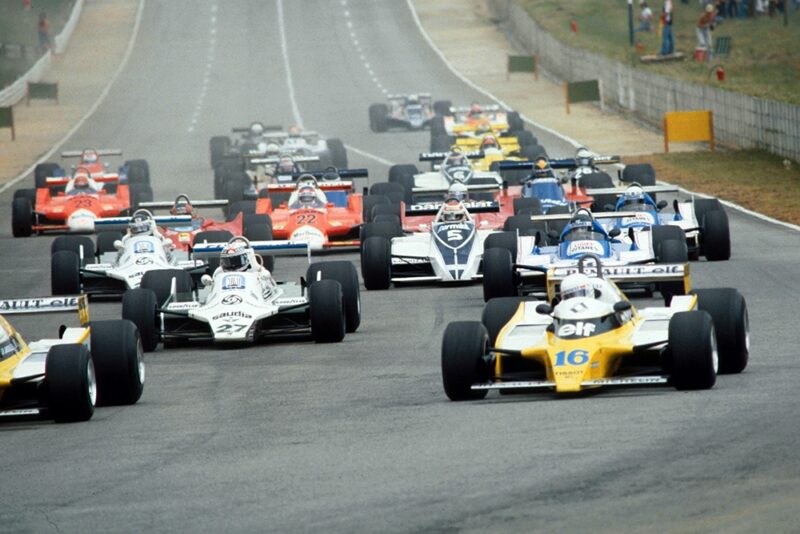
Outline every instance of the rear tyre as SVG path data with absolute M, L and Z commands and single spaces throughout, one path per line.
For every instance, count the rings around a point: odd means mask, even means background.
M 384 290 L 389 288 L 391 284 L 391 243 L 389 239 L 381 236 L 374 236 L 362 241 L 362 251 L 361 255 L 362 273 L 364 284 L 367 290 Z
M 698 308 L 709 313 L 713 321 L 717 339 L 719 355 L 719 372 L 729 374 L 741 373 L 746 367 L 749 357 L 749 319 L 745 299 L 738 290 L 731 288 L 696 289 L 695 293 L 698 298 Z
M 74 252 L 66 250 L 59 250 L 51 255 L 51 289 L 53 295 L 76 295 L 80 293 L 81 284 L 80 277 L 80 261 L 78 255 Z
M 389 198 L 383 194 L 379 194 L 371 193 L 371 194 L 364 196 L 362 200 L 362 220 L 366 223 L 372 221 L 372 209 L 379 205 L 390 204 Z M 380 185 L 379 183 L 374 185 Z
M 403 235 L 402 227 L 397 224 L 373 222 L 362 226 L 360 233 L 360 241 L 363 243 L 372 236 L 380 236 L 390 240 L 394 237 L 398 237 Z
M 59 344 L 51 347 L 48 352 L 45 365 L 45 381 L 47 393 L 47 405 L 49 415 L 58 423 L 85 421 L 92 417 L 97 397 L 97 383 L 95 377 L 94 366 L 87 347 L 82 344 Z
M 678 312 L 670 319 L 668 331 L 670 366 L 673 385 L 679 390 L 686 390 L 709 389 L 715 385 L 718 360 L 715 334 L 711 317 L 707 312 L 702 311 Z
M 452 102 L 449 100 L 440 100 L 433 103 L 433 107 L 434 113 L 438 116 L 442 116 L 442 117 L 450 115 L 450 109 L 452 106 Z
M 701 224 L 703 253 L 708 261 L 724 261 L 730 259 L 731 249 L 729 222 L 726 212 L 722 210 L 714 210 L 705 213 L 704 218 Z
M 613 188 L 614 184 L 612 178 L 607 173 L 601 172 L 592 173 L 581 175 L 579 181 L 579 185 L 587 189 Z M 609 206 L 613 207 L 616 203 L 617 199 L 617 195 L 595 195 L 592 207 L 593 212 L 614 211 Z
M 487 250 L 491 248 L 499 248 L 508 250 L 511 254 L 513 259 L 517 257 L 517 237 L 516 233 L 510 232 L 496 232 L 487 236 L 484 242 L 484 250 Z
M 146 272 L 142 278 L 140 286 L 142 288 L 151 290 L 156 296 L 156 302 L 158 306 L 163 306 L 171 294 L 171 288 L 172 280 L 175 279 L 176 285 L 176 295 L 187 293 L 192 291 L 192 279 L 189 273 L 181 269 L 160 269 Z
M 129 184 L 150 184 L 150 171 L 148 162 L 143 159 L 137 159 L 135 160 L 130 160 L 125 162 L 124 166 L 127 166 L 127 178 Z
M 538 146 L 537 140 L 533 134 L 529 131 L 520 129 L 516 133 L 516 137 L 519 145 L 521 149 L 527 147 L 532 146 Z
M 129 185 L 129 191 L 130 209 L 134 211 L 139 208 L 139 205 L 143 202 L 149 202 L 153 201 L 153 195 L 152 190 L 148 184 L 140 183 L 134 183 Z
M 373 132 L 381 133 L 386 131 L 388 126 L 387 122 L 388 108 L 385 104 L 372 104 L 369 108 L 369 113 L 370 127 Z
M 317 343 L 341 342 L 345 335 L 346 322 L 341 284 L 335 280 L 322 280 L 311 283 L 309 290 L 310 314 L 312 338 Z
M 67 235 L 58 237 L 51 243 L 51 255 L 58 251 L 70 251 L 79 256 L 81 255 L 81 247 L 84 261 L 96 255 L 95 252 L 95 245 L 91 238 L 84 236 Z
M 443 385 L 447 397 L 453 401 L 476 400 L 486 397 L 487 390 L 480 390 L 474 391 L 470 388 L 473 384 L 486 382 L 490 375 L 486 360 L 486 356 L 489 344 L 489 336 L 484 326 L 478 322 L 453 322 L 448 325 L 444 333 L 442 346 L 441 359 Z
M 28 237 L 32 235 L 33 231 L 33 221 L 34 217 L 33 206 L 28 198 L 15 198 L 12 202 L 12 233 L 14 237 Z
M 643 186 L 647 186 L 656 185 L 656 175 L 655 170 L 651 164 L 647 163 L 640 164 L 630 164 L 625 166 L 622 172 L 621 181 L 627 183 L 636 182 Z
M 507 249 L 501 248 L 491 248 L 484 251 L 483 262 L 483 291 L 484 301 L 488 301 L 495 298 L 518 296 L 518 291 L 511 253 Z
M 404 200 L 406 191 L 404 186 L 398 183 L 390 182 L 380 182 L 372 185 L 369 190 L 370 195 L 384 195 L 393 203 L 399 203 Z
M 63 176 L 64 174 L 63 169 L 57 164 L 50 162 L 37 164 L 34 171 L 35 181 L 35 188 L 44 188 L 48 187 L 47 178 L 50 177 Z
M 523 131 L 524 128 L 524 124 L 518 112 L 514 111 L 507 112 L 507 122 L 509 127 L 509 131 L 513 133 Z
M 415 164 L 397 164 L 391 166 L 389 170 L 388 177 L 388 182 L 400 182 L 400 176 L 413 176 L 420 173 L 419 172 Z
M 210 157 L 211 167 L 215 168 L 220 160 L 230 151 L 231 141 L 229 137 L 225 136 L 214 136 L 209 140 Z
M 138 288 L 128 290 L 123 294 L 122 303 L 122 319 L 126 319 L 132 322 L 137 328 L 139 332 L 143 350 L 147 352 L 151 352 L 155 350 L 159 341 L 159 332 L 157 326 L 158 317 L 156 311 L 158 306 L 156 294 L 151 289 Z
M 525 198 L 513 198 L 513 204 L 514 214 L 517 215 L 527 215 L 525 216 L 539 215 L 543 214 L 541 200 L 533 197 L 527 197 Z
M 140 335 L 134 323 L 127 320 L 108 320 L 91 322 L 91 336 L 92 356 L 97 377 L 99 405 L 126 405 L 135 404 L 141 396 L 145 378 L 145 367 L 143 357 L 144 350 Z
M 21 198 L 26 198 L 31 202 L 31 206 L 35 208 L 36 202 L 36 189 L 30 188 L 26 188 L 22 189 L 18 189 L 14 191 L 14 199 Z
M 346 169 L 348 166 L 348 161 L 346 149 L 343 142 L 337 138 L 329 139 L 326 142 L 333 166 L 334 166 L 338 169 Z
M 242 200 L 229 205 L 228 210 L 227 219 L 228 221 L 233 220 L 240 212 L 245 216 L 251 215 L 256 213 L 256 201 L 252 200 Z
M 488 333 L 488 342 L 490 346 L 496 346 L 497 338 L 498 334 L 517 312 L 522 302 L 533 300 L 535 299 L 524 297 L 505 297 L 501 298 L 495 298 L 488 301 L 485 306 L 482 315 L 482 323 L 485 327 Z
M 341 286 L 345 312 L 346 332 L 351 333 L 356 331 L 360 325 L 361 317 L 360 289 L 357 270 L 350 261 L 327 261 L 311 264 L 307 270 L 306 279 L 310 284 L 320 280 L 337 280 Z

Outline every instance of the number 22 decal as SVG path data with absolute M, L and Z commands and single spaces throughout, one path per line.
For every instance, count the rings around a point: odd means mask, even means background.
M 312 224 L 316 221 L 317 215 L 312 213 L 313 214 L 298 214 L 296 219 L 296 223 L 300 225 L 305 224 Z
M 577 366 L 583 365 L 587 363 L 589 359 L 588 351 L 580 349 L 575 349 L 568 353 L 565 351 L 559 351 L 556 355 L 556 359 L 555 366 L 562 366 L 566 365 Z

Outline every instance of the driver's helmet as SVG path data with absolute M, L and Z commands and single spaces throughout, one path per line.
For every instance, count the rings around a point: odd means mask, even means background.
M 155 223 L 150 212 L 143 210 L 138 210 L 133 216 L 129 222 L 128 226 L 129 232 L 131 236 L 152 235 Z
M 582 147 L 577 150 L 576 155 L 576 160 L 577 166 L 582 167 L 591 167 L 593 164 L 593 153 L 586 148 Z
M 295 167 L 294 159 L 290 156 L 285 155 L 280 157 L 276 170 L 278 174 L 293 174 Z
M 549 160 L 545 157 L 540 156 L 534 161 L 532 174 L 534 178 L 541 178 L 552 177 L 554 176 L 552 168 L 550 165 Z
M 260 137 L 264 132 L 264 125 L 259 122 L 255 122 L 251 124 L 249 129 L 249 133 L 251 137 Z
M 223 271 L 244 271 L 248 269 L 250 265 L 250 249 L 246 243 L 242 241 L 235 241 L 225 245 L 220 255 L 220 265 Z
M 406 100 L 408 105 L 409 104 L 414 105 L 419 104 L 419 97 L 415 94 L 411 95 L 409 95 Z
M 460 202 L 464 202 L 468 200 L 468 188 L 462 183 L 455 183 L 450 186 L 446 198 L 449 199 L 455 199 Z
M 465 221 L 467 216 L 466 210 L 460 201 L 455 198 L 448 198 L 445 202 L 441 210 L 440 221 L 450 223 Z
M 280 146 L 278 144 L 274 143 L 268 143 L 265 149 L 265 153 L 268 155 L 275 155 L 279 154 L 280 150 Z
M 482 116 L 483 112 L 482 108 L 479 103 L 473 102 L 470 107 L 468 114 L 469 118 L 479 118 Z
M 640 186 L 631 186 L 626 191 L 618 203 L 618 209 L 624 210 L 630 210 L 632 211 L 645 209 L 648 205 L 645 192 Z
M 91 183 L 91 178 L 89 172 L 84 169 L 79 169 L 75 174 L 73 178 L 72 187 L 72 191 L 84 191 L 89 192 L 92 190 Z
M 459 152 L 450 152 L 446 157 L 443 163 L 444 167 L 465 166 L 469 165 L 468 159 L 463 153 Z
M 289 137 L 300 137 L 302 132 L 302 130 L 297 126 L 293 126 L 289 127 L 287 132 Z
M 183 195 L 177 197 L 173 205 L 170 210 L 171 215 L 193 215 L 193 208 L 187 196 Z
M 321 179 L 325 181 L 335 181 L 341 179 L 338 170 L 334 167 L 328 167 L 322 172 Z
M 586 275 L 581 273 L 577 273 L 566 276 L 560 286 L 560 297 L 562 302 L 577 297 L 594 297 L 594 287 L 590 278 Z
M 492 135 L 488 135 L 484 137 L 481 146 L 482 150 L 492 149 L 496 150 L 500 149 L 500 145 L 496 138 Z
M 571 238 L 574 239 L 582 234 L 590 234 L 594 229 L 594 222 L 590 213 L 585 210 L 580 210 L 574 215 L 564 229 L 562 235 L 570 234 Z
M 314 204 L 317 196 L 315 187 L 309 183 L 306 183 L 299 188 L 297 194 L 297 199 L 299 203 L 304 206 L 310 206 Z
M 82 163 L 92 164 L 97 163 L 98 159 L 98 153 L 94 150 L 85 150 L 82 154 Z

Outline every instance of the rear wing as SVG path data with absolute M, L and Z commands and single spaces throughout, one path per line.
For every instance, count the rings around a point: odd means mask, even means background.
M 502 170 L 533 170 L 535 162 L 529 161 L 525 162 L 501 161 L 498 167 Z M 563 159 L 549 159 L 550 168 L 557 169 L 573 169 L 579 166 L 576 158 L 567 158 Z M 621 161 L 620 156 L 615 155 L 611 156 L 597 156 L 593 158 L 593 163 L 598 165 L 619 163 Z
M 85 326 L 89 324 L 88 300 L 86 294 L 73 296 L 40 297 L 12 299 L 0 300 L 0 314 L 10 315 L 11 314 L 29 314 L 78 311 L 81 326 Z
M 94 176 L 91 178 L 94 182 L 101 183 L 119 183 L 120 179 L 118 174 L 114 173 L 115 174 L 106 174 L 102 176 Z M 70 182 L 71 178 L 67 177 L 48 177 L 46 180 L 46 186 L 50 187 L 66 185 Z
M 275 164 L 279 163 L 280 159 L 279 157 L 267 157 L 267 158 L 255 156 L 251 156 L 247 156 L 251 163 L 258 164 Z M 293 163 L 298 163 L 319 162 L 320 160 L 318 156 L 292 156 Z
M 429 152 L 427 153 L 421 153 L 419 156 L 419 161 L 423 162 L 428 161 L 440 161 L 445 159 L 452 152 Z M 479 159 L 485 156 L 482 151 L 474 151 L 470 152 L 466 152 L 460 153 L 464 156 L 469 159 Z
M 618 284 L 625 283 L 683 282 L 684 293 L 688 294 L 691 288 L 689 263 L 681 264 L 655 264 L 612 266 L 601 265 L 601 276 Z M 581 272 L 580 267 L 576 265 L 567 267 L 551 267 L 547 274 L 547 285 L 548 299 L 551 300 L 556 296 L 558 287 L 567 276 Z M 593 266 L 583 266 L 581 271 L 591 277 L 597 275 L 597 268 Z
M 586 195 L 624 195 L 630 188 L 599 188 L 597 189 L 586 189 Z M 639 186 L 644 193 L 679 193 L 679 188 L 675 186 Z
M 272 255 L 295 255 L 299 253 L 309 254 L 310 250 L 307 243 L 293 243 L 288 240 L 273 240 L 271 241 L 254 241 L 250 242 L 251 247 L 259 254 Z M 195 259 L 206 259 L 214 256 L 218 256 L 227 244 L 227 242 L 207 243 L 209 242 L 195 243 L 192 248 Z
M 345 169 L 337 170 L 336 173 L 339 177 L 344 179 L 361 178 L 369 178 L 369 171 L 365 168 L 358 168 L 356 169 Z M 298 178 L 304 175 L 311 175 L 318 180 L 321 180 L 319 184 L 331 183 L 332 181 L 323 180 L 325 175 L 332 173 L 332 171 L 328 172 L 322 171 L 316 171 L 312 172 L 307 172 L 293 173 L 293 178 Z
M 93 151 L 99 156 L 121 156 L 123 153 L 121 149 L 98 149 Z M 69 158 L 80 157 L 84 154 L 85 150 L 70 150 L 61 152 L 61 158 Z
M 189 202 L 193 208 L 200 208 L 223 207 L 228 206 L 229 201 L 225 199 L 220 200 L 204 200 L 194 201 L 190 200 Z M 145 209 L 153 210 L 164 209 L 171 209 L 174 205 L 174 201 L 152 201 L 150 202 L 140 202 L 138 207 Z
M 280 131 L 284 128 L 280 125 L 264 125 L 264 131 Z M 235 127 L 231 129 L 232 133 L 249 133 L 251 127 Z
M 325 181 L 316 183 L 318 188 L 323 191 L 340 191 L 353 192 L 353 183 L 349 181 Z M 270 184 L 265 187 L 270 192 L 294 192 L 297 188 L 297 183 L 291 183 L 287 184 Z
M 481 110 L 485 112 L 497 112 L 505 110 L 498 105 L 495 104 L 491 105 L 481 105 Z M 455 106 L 450 108 L 451 113 L 465 113 L 471 111 L 471 106 Z
M 620 211 L 616 212 L 608 212 L 592 213 L 592 217 L 595 219 L 612 219 L 628 217 L 635 217 L 642 212 L 628 211 Z M 574 214 L 553 214 L 551 215 L 534 215 L 530 217 L 532 221 L 567 221 L 571 220 Z
M 95 231 L 112 231 L 116 230 L 121 231 L 127 229 L 132 217 L 108 217 L 106 218 L 100 218 L 95 221 Z M 153 219 L 157 226 L 165 228 L 188 226 L 192 224 L 192 217 L 189 215 L 169 215 L 167 216 L 154 216 Z
M 488 192 L 493 192 L 500 191 L 502 187 L 501 184 L 476 184 L 472 185 L 467 183 L 462 185 L 464 185 L 468 191 L 477 192 L 483 191 Z M 444 195 L 449 192 L 449 188 L 436 188 L 414 187 L 411 193 L 418 194 L 439 194 Z
M 427 202 L 423 203 L 407 205 L 405 211 L 405 216 L 421 216 L 436 215 L 444 203 L 442 202 Z M 470 214 L 483 213 L 495 213 L 500 211 L 500 206 L 499 202 L 491 201 L 466 201 L 462 203 Z

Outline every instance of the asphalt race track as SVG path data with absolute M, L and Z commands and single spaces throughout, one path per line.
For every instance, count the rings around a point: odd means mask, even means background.
M 448 402 L 441 387 L 439 355 L 443 327 L 452 320 L 479 320 L 483 304 L 480 286 L 407 288 L 362 293 L 364 316 L 360 330 L 337 345 L 319 345 L 303 340 L 227 350 L 198 346 L 148 354 L 146 387 L 140 403 L 131 407 L 98 409 L 89 423 L 61 425 L 38 421 L 0 421 L 3 467 L 0 497 L 0 531 L 311 531 L 375 532 L 384 531 L 796 531 L 800 489 L 800 398 L 796 388 L 800 367 L 797 351 L 797 303 L 800 299 L 800 234 L 730 210 L 733 256 L 729 262 L 692 264 L 696 287 L 735 286 L 747 297 L 751 324 L 751 361 L 742 375 L 721 376 L 712 391 L 681 393 L 669 388 L 605 390 L 597 394 L 557 400 L 551 394 L 498 396 L 474 403 Z M 170 199 L 183 191 L 198 199 L 212 197 L 212 175 L 208 159 L 208 138 L 254 120 L 286 126 L 297 123 L 347 142 L 351 167 L 369 167 L 372 180 L 385 181 L 388 163 L 412 162 L 428 145 L 429 133 L 370 133 L 366 108 L 388 92 L 425 91 L 460 104 L 483 98 L 453 76 L 421 37 L 405 2 L 361 0 L 283 0 L 281 14 L 276 1 L 148 0 L 134 53 L 104 104 L 63 148 L 120 147 L 128 157 L 149 160 L 157 199 Z M 0 197 L 0 294 L 4 298 L 50 294 L 49 237 L 11 238 L 11 190 Z M 296 279 L 306 271 L 305 258 L 278 258 L 277 278 Z M 91 305 L 93 318 L 118 318 L 120 304 L 103 302 Z M 570 145 L 534 131 L 552 155 L 571 155 Z M 29 336 L 54 334 L 31 319 L 15 320 Z M 356 253 L 342 256 L 359 264 Z

